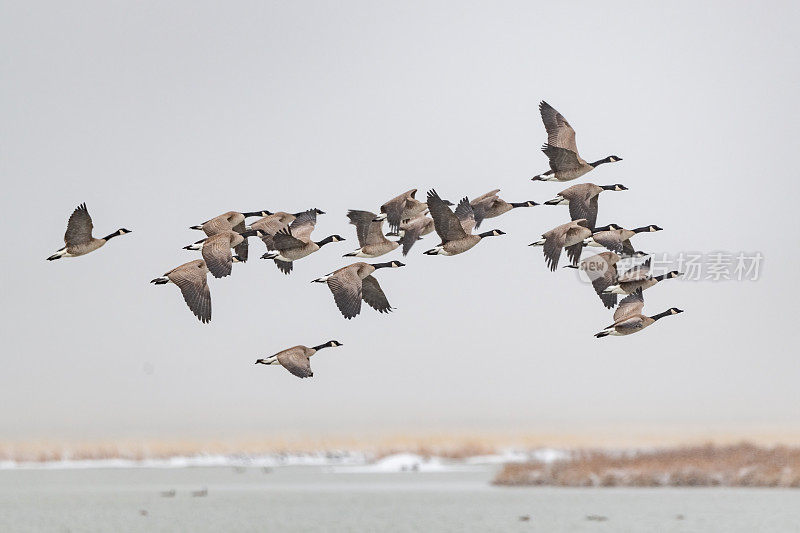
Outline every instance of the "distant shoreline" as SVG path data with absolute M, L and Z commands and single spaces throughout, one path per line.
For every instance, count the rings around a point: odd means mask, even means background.
M 505 465 L 493 481 L 494 485 L 509 486 L 606 487 L 755 487 L 800 488 L 800 447 L 766 447 L 742 443 L 730 446 L 717 446 L 713 445 L 619 452 L 595 450 L 578 450 L 554 461 L 533 461 Z

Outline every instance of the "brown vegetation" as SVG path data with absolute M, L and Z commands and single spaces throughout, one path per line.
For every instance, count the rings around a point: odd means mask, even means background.
M 722 447 L 710 445 L 620 453 L 605 451 L 579 451 L 571 453 L 567 459 L 547 463 L 538 461 L 505 465 L 494 480 L 496 485 L 521 486 L 610 487 L 618 486 L 639 487 L 671 486 L 676 487 L 709 486 L 742 487 L 800 487 L 800 449 L 780 446 L 767 448 L 746 443 Z

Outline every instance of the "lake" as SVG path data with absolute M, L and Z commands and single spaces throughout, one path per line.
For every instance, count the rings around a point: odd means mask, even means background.
M 565 488 L 502 488 L 489 485 L 497 466 L 482 465 L 437 472 L 372 472 L 355 469 L 322 467 L 235 468 L 227 467 L 74 469 L 24 469 L 0 471 L 0 531 L 116 532 L 163 531 L 379 531 L 386 532 L 437 531 L 599 531 L 717 532 L 800 531 L 800 491 L 779 489 Z M 175 490 L 174 497 L 166 497 L 160 493 Z M 207 495 L 192 495 L 205 489 Z

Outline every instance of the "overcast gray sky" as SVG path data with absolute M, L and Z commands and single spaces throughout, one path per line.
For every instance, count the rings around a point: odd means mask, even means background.
M 7 439 L 153 437 L 352 433 L 371 431 L 575 431 L 590 427 L 748 428 L 757 425 L 800 431 L 797 301 L 797 172 L 793 160 L 799 146 L 798 3 L 671 3 L 652 10 L 638 3 L 422 2 L 3 2 L 0 13 L 3 209 L 7 235 L 2 254 L 2 369 L 0 380 L 0 437 Z M 611 314 L 571 271 L 547 272 L 540 250 L 525 246 L 569 216 L 565 207 L 523 208 L 484 224 L 508 232 L 458 257 L 424 257 L 435 236 L 416 246 L 403 268 L 377 275 L 396 311 L 387 317 L 366 309 L 352 322 L 341 318 L 326 287 L 308 281 L 347 263 L 340 255 L 358 246 L 344 214 L 348 208 L 372 209 L 409 188 L 435 188 L 451 200 L 500 188 L 508 201 L 549 200 L 565 185 L 528 181 L 548 166 L 539 146 L 546 138 L 536 105 L 545 98 L 572 122 L 585 160 L 617 154 L 625 161 L 600 167 L 579 182 L 624 183 L 631 190 L 602 196 L 598 222 L 635 226 L 656 223 L 666 231 L 636 238 L 647 251 L 761 252 L 765 259 L 757 282 L 668 282 L 648 292 L 645 310 L 652 315 L 674 305 L 687 311 L 632 337 L 596 339 L 591 335 L 611 323 Z M 214 312 L 212 324 L 203 326 L 187 310 L 175 286 L 154 287 L 147 281 L 197 256 L 180 248 L 201 237 L 187 227 L 228 210 L 300 210 L 323 208 L 315 235 L 338 233 L 348 238 L 298 263 L 289 278 L 259 258 L 264 247 L 253 239 L 250 263 L 235 266 L 231 278 L 210 279 Z M 60 247 L 68 215 L 85 200 L 100 237 L 122 226 L 135 231 L 82 258 L 50 262 L 43 260 Z M 255 359 L 296 344 L 314 345 L 331 339 L 345 343 L 313 358 L 314 379 L 300 381 L 282 369 L 252 365 Z

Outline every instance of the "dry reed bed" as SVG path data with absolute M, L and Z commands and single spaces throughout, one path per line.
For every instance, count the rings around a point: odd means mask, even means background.
M 518 486 L 605 487 L 623 486 L 630 487 L 658 487 L 663 486 L 682 487 L 699 486 L 742 487 L 800 487 L 800 448 L 786 447 L 762 447 L 747 443 L 728 446 L 715 446 L 711 445 L 662 449 L 622 453 L 586 450 L 571 453 L 569 458 L 548 463 L 538 461 L 505 465 L 493 481 L 495 485 Z

